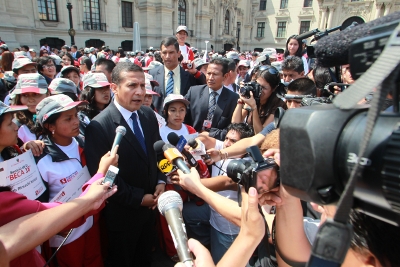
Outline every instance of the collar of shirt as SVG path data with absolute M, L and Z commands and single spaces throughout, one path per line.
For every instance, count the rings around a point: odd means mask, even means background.
M 143 129 L 142 129 L 138 113 L 135 111 L 132 112 L 126 109 L 119 104 L 116 99 L 114 99 L 114 103 L 116 107 L 119 111 L 123 117 L 124 119 L 132 130 L 134 133 L 133 125 L 131 117 L 132 113 L 136 113 L 137 115 L 137 119 L 139 127 L 143 134 Z
M 176 66 L 177 67 L 172 70 L 174 74 L 174 79 L 178 74 L 179 72 L 180 74 L 180 66 L 179 64 Z M 168 80 L 169 76 L 169 72 L 170 70 L 164 66 L 165 74 L 165 78 L 167 78 Z
M 217 92 L 218 94 L 218 96 L 220 96 L 223 88 L 225 86 L 223 86 L 218 90 L 214 92 Z M 213 90 L 210 88 L 209 89 L 209 93 L 210 95 L 212 91 L 213 92 L 215 91 Z
M 173 76 L 174 80 L 174 86 L 173 93 L 176 94 L 180 94 L 181 82 L 180 71 L 180 65 L 178 64 L 176 68 L 172 70 L 174 74 Z M 164 66 L 165 76 L 164 78 L 165 90 L 167 85 L 169 77 L 169 71 L 171 71 Z

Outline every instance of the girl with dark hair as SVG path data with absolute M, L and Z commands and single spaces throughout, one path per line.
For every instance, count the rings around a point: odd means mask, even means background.
M 86 159 L 83 148 L 84 144 L 83 138 L 79 136 L 79 130 L 78 107 L 89 104 L 85 101 L 73 102 L 70 97 L 62 94 L 47 97 L 37 105 L 37 122 L 35 130 L 37 136 L 41 136 L 46 148 L 41 156 L 35 158 L 37 162 L 37 166 L 43 180 L 47 183 L 49 192 L 49 200 L 53 199 L 62 189 L 78 175 L 86 164 Z M 62 248 L 56 255 L 58 264 L 63 267 L 70 266 L 103 266 L 100 250 L 99 229 L 98 216 L 88 218 L 84 224 L 77 228 L 75 228 Z M 50 247 L 58 247 L 61 243 L 64 237 L 60 236 L 56 236 L 50 239 Z
M 15 105 L 25 105 L 29 108 L 27 110 L 16 112 L 16 119 L 19 126 L 18 133 L 18 137 L 25 143 L 37 139 L 34 133 L 33 129 L 35 122 L 36 111 L 36 107 L 39 102 L 45 98 L 50 95 L 47 84 L 45 78 L 41 75 L 37 73 L 32 73 L 28 74 L 23 74 L 19 75 L 17 84 L 12 94 L 13 98 L 12 103 Z
M 232 123 L 240 123 L 246 120 L 249 124 L 253 126 L 255 134 L 259 133 L 266 126 L 274 120 L 274 113 L 277 108 L 280 107 L 287 109 L 285 102 L 276 95 L 277 92 L 284 92 L 284 86 L 281 82 L 280 76 L 278 71 L 276 68 L 269 66 L 261 66 L 258 73 L 256 81 L 260 88 L 260 92 L 258 96 L 254 96 L 252 91 L 249 99 L 241 95 L 232 117 Z M 258 98 L 257 102 L 255 98 Z
M 91 59 L 85 56 L 83 56 L 79 58 L 80 71 L 85 75 L 86 74 L 90 71 L 93 63 L 92 63 Z
M 304 71 L 305 75 L 309 72 L 309 68 L 308 65 L 307 60 L 303 55 L 302 40 L 298 40 L 297 37 L 297 35 L 292 35 L 287 39 L 286 46 L 285 50 L 284 55 L 285 58 L 289 56 L 296 56 L 301 58 L 303 62 L 304 67 Z
M 40 50 L 39 57 L 48 57 L 49 56 L 49 52 L 46 50 Z
M 4 76 L 4 72 L 7 71 L 11 71 L 12 69 L 12 63 L 14 59 L 14 55 L 10 52 L 8 51 L 6 51 L 1 54 L 1 67 L 0 78 L 3 78 Z
M 50 84 L 52 80 L 53 79 L 54 79 L 57 73 L 56 72 L 56 64 L 53 58 L 52 58 L 48 56 L 43 56 L 42 58 L 41 56 L 37 62 L 38 73 L 39 72 L 46 80 L 47 84 Z
M 59 56 L 61 59 L 61 64 L 63 67 L 67 66 L 74 65 L 74 60 L 71 54 L 62 52 L 62 54 L 61 52 Z

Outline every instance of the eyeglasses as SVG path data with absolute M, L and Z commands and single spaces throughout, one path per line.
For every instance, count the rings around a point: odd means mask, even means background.
M 43 65 L 43 68 L 53 68 L 56 66 L 52 64 L 53 65 Z
M 276 68 L 271 66 L 265 65 L 264 65 L 259 68 L 259 72 L 266 71 L 268 70 L 269 73 L 273 75 L 277 75 L 279 72 Z

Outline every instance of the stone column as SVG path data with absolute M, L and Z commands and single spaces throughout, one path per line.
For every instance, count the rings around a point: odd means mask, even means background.
M 333 14 L 335 9 L 334 7 L 330 7 L 329 9 L 328 22 L 327 28 L 330 29 L 328 28 L 332 28 Z
M 384 16 L 388 15 L 392 6 L 392 3 L 385 3 L 385 7 Z
M 325 6 L 323 9 L 322 7 L 322 16 L 321 21 L 319 27 L 321 30 L 326 28 L 326 22 L 328 10 Z
M 383 3 L 376 3 L 376 8 L 375 19 L 376 19 L 382 16 L 381 15 L 381 14 Z
M 224 8 L 221 2 L 219 13 L 219 35 L 221 36 L 223 35 L 224 25 L 224 18 L 225 16 L 224 12 Z

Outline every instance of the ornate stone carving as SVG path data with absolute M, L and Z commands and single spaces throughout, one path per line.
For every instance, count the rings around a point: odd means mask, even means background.
M 370 2 L 353 2 L 356 3 L 361 3 L 359 4 L 345 4 L 342 8 L 341 17 L 342 19 L 345 18 L 352 16 L 356 16 L 367 17 L 371 14 L 371 10 L 372 6 Z M 333 7 L 330 7 L 330 11 L 333 12 Z
M 290 17 L 290 13 L 288 9 L 281 9 L 277 12 L 276 16 L 277 18 L 281 18 Z
M 312 7 L 311 8 L 309 7 L 305 7 L 300 11 L 299 16 L 300 17 L 313 17 L 314 15 L 314 11 Z

